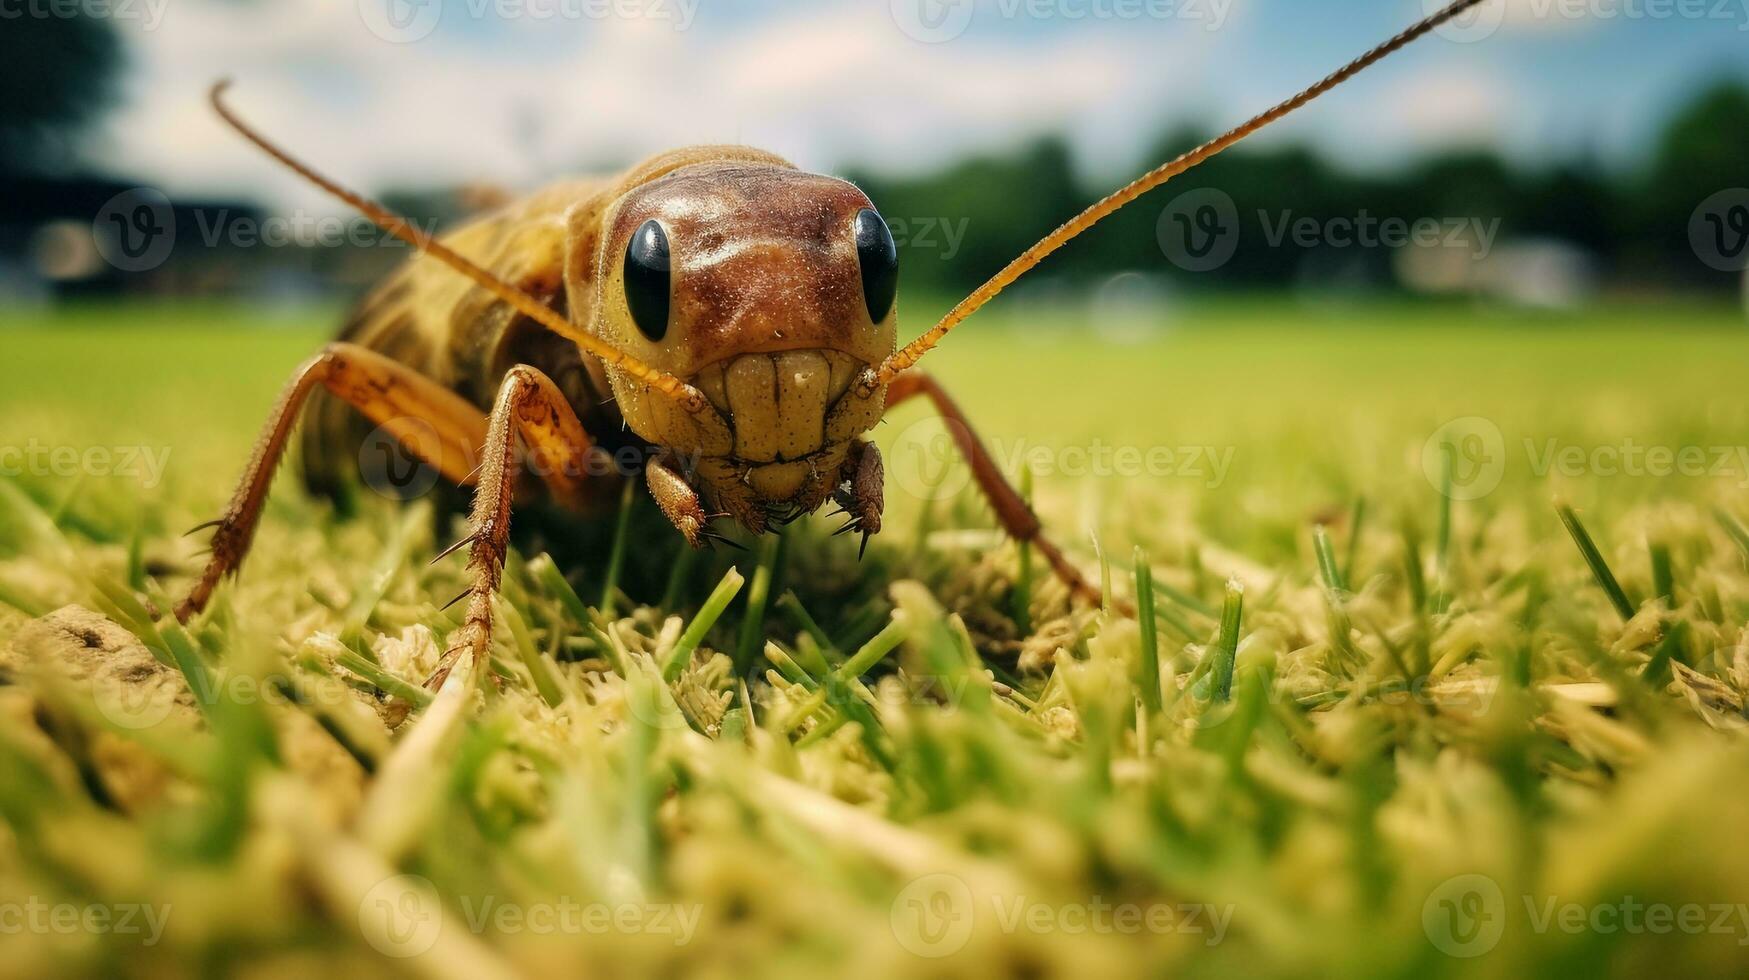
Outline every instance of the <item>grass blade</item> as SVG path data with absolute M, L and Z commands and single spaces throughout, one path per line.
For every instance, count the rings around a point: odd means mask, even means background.
M 1216 700 L 1225 701 L 1230 700 L 1239 636 L 1243 602 L 1243 585 L 1236 580 L 1228 580 L 1223 605 L 1220 630 L 1215 649 L 1211 654 L 1216 657 L 1213 667 L 1213 693 Z
M 731 566 L 678 639 L 662 669 L 662 678 L 670 683 L 678 678 L 695 651 L 740 590 L 745 580 L 738 569 Z
M 1139 546 L 1134 551 L 1136 600 L 1140 633 L 1140 684 L 1143 704 L 1150 715 L 1159 713 L 1163 708 L 1160 677 L 1158 642 L 1152 571 L 1145 554 Z
M 1351 582 L 1355 580 L 1358 555 L 1358 547 L 1367 511 L 1366 497 L 1357 496 L 1351 514 L 1347 544 L 1342 572 L 1342 577 L 1345 582 Z
M 545 655 L 534 642 L 526 620 L 513 602 L 501 599 L 498 604 L 500 615 L 511 631 L 513 643 L 529 673 L 537 692 L 549 707 L 556 707 L 565 701 L 565 693 L 547 661 Z
M 1635 608 L 1616 578 L 1578 516 L 1569 504 L 1557 501 L 1557 512 L 1594 577 L 1624 621 L 1631 619 L 1635 613 Z
M 1662 542 L 1651 542 L 1649 546 L 1651 571 L 1655 596 L 1665 603 L 1666 608 L 1674 608 L 1674 580 L 1671 556 L 1668 545 Z
M 1749 560 L 1749 531 L 1733 515 L 1721 508 L 1714 508 L 1714 516 L 1726 533 L 1738 547 L 1743 554 L 1745 560 Z
M 377 664 L 350 650 L 334 655 L 334 663 L 357 675 L 388 695 L 398 698 L 422 709 L 430 704 L 434 696 L 430 691 L 395 676 Z
M 775 567 L 779 558 L 782 540 L 780 536 L 774 534 L 766 537 L 761 546 L 758 563 L 750 586 L 746 613 L 741 622 L 734 659 L 737 675 L 746 676 L 763 644 L 764 622 Z
M 614 619 L 615 600 L 626 550 L 630 519 L 636 482 L 627 479 L 622 493 L 616 526 L 604 577 L 599 608 L 604 619 L 610 620 Z
M 1333 594 L 1340 595 L 1347 592 L 1341 571 L 1335 560 L 1333 549 L 1324 524 L 1314 526 L 1313 535 L 1314 548 L 1321 576 L 1326 586 Z

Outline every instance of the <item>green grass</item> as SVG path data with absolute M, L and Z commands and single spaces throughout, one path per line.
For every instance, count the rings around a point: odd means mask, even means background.
M 1047 526 L 1086 573 L 1154 612 L 1145 623 L 1071 606 L 1041 560 L 1000 538 L 922 406 L 908 406 L 876 432 L 888 461 L 888 522 L 865 559 L 822 518 L 794 524 L 780 545 L 689 557 L 643 503 L 588 523 L 521 510 L 492 662 L 434 695 L 416 692 L 454 622 L 462 559 L 428 563 L 458 532 L 435 497 L 401 508 L 368 496 L 348 520 L 281 479 L 247 571 L 187 630 L 153 619 L 197 567 L 200 541 L 178 536 L 221 506 L 279 383 L 326 336 L 330 314 L 186 306 L 4 315 L 0 447 L 168 451 L 163 475 L 23 472 L 0 483 L 0 741 L 0 926 L 33 908 L 150 909 L 163 918 L 158 936 L 47 924 L 8 936 L 7 970 L 97 975 L 385 971 L 413 976 L 818 974 L 847 962 L 868 975 L 1441 976 L 1735 974 L 1749 939 L 1749 717 L 1749 482 L 1742 315 L 1716 307 L 1626 304 L 1568 317 L 1409 304 L 1306 307 L 1260 300 L 1186 307 L 1134 342 L 1118 343 L 1069 312 L 1011 303 L 955 335 L 931 364 L 1007 464 L 1032 459 L 1032 494 Z M 104 614 L 60 636 L 30 620 L 72 602 Z M 1636 449 L 1669 449 L 1673 464 L 1610 462 Z M 1692 446 L 1704 464 L 1683 473 L 1673 455 Z

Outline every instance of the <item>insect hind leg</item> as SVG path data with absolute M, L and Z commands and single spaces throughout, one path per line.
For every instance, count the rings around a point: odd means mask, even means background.
M 416 456 L 454 483 L 468 483 L 487 428 L 480 409 L 459 395 L 408 366 L 363 347 L 335 341 L 299 367 L 276 401 L 223 516 L 212 522 L 211 557 L 187 596 L 176 606 L 175 615 L 183 623 L 206 607 L 220 580 L 239 569 L 250 548 L 274 474 L 309 396 L 322 387 L 358 410 Z
M 919 395 L 926 396 L 944 421 L 961 455 L 965 459 L 979 488 L 991 505 L 1004 530 L 1016 540 L 1028 542 L 1048 561 L 1054 572 L 1078 598 L 1099 606 L 1102 598 L 1100 590 L 1089 582 L 1067 559 L 1056 545 L 1043 535 L 1040 522 L 1026 502 L 1002 474 L 996 462 L 973 430 L 966 415 L 933 377 L 914 369 L 897 376 L 887 389 L 886 411 L 890 412 L 894 407 Z

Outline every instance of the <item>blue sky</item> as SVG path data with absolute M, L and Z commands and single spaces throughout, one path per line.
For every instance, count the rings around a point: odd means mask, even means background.
M 915 170 L 1052 131 L 1068 133 L 1085 170 L 1098 180 L 1117 180 L 1145 163 L 1140 151 L 1167 127 L 1194 122 L 1225 125 L 1278 100 L 1422 15 L 1424 0 L 968 0 L 903 0 L 313 0 L 252 4 L 213 0 L 143 0 L 162 4 L 154 21 L 126 24 L 135 58 L 125 106 L 115 114 L 93 152 L 176 193 L 242 192 L 316 209 L 321 198 L 268 167 L 212 121 L 200 96 L 213 77 L 236 77 L 235 102 L 263 127 L 335 173 L 364 187 L 481 180 L 517 188 L 590 166 L 614 166 L 683 142 L 751 142 L 827 172 L 846 165 Z M 1267 139 L 1311 142 L 1356 168 L 1381 168 L 1451 145 L 1494 145 L 1527 162 L 1594 152 L 1615 166 L 1632 166 L 1673 106 L 1724 75 L 1749 81 L 1749 0 L 1490 0 L 1472 35 L 1432 36 L 1278 127 Z

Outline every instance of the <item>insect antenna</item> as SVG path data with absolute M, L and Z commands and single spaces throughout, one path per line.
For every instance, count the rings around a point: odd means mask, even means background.
M 361 212 L 381 229 L 473 280 L 552 332 L 569 339 L 610 366 L 689 406 L 704 406 L 704 396 L 696 388 L 645 363 L 571 324 L 565 317 L 516 286 L 505 281 L 440 242 L 403 217 L 324 176 L 292 156 L 235 115 L 223 99 L 230 83 L 228 79 L 216 82 L 210 90 L 210 101 L 217 114 L 240 135 L 299 175 Z
M 1104 218 L 1126 206 L 1141 195 L 1205 161 L 1338 86 L 1350 78 L 1485 0 L 1457 0 L 1426 18 L 1289 99 L 1261 113 L 1241 125 L 1144 174 L 1084 210 L 1025 251 L 961 301 L 933 327 L 883 361 L 868 388 L 887 383 L 914 364 L 940 341 L 946 334 L 1049 255 Z

